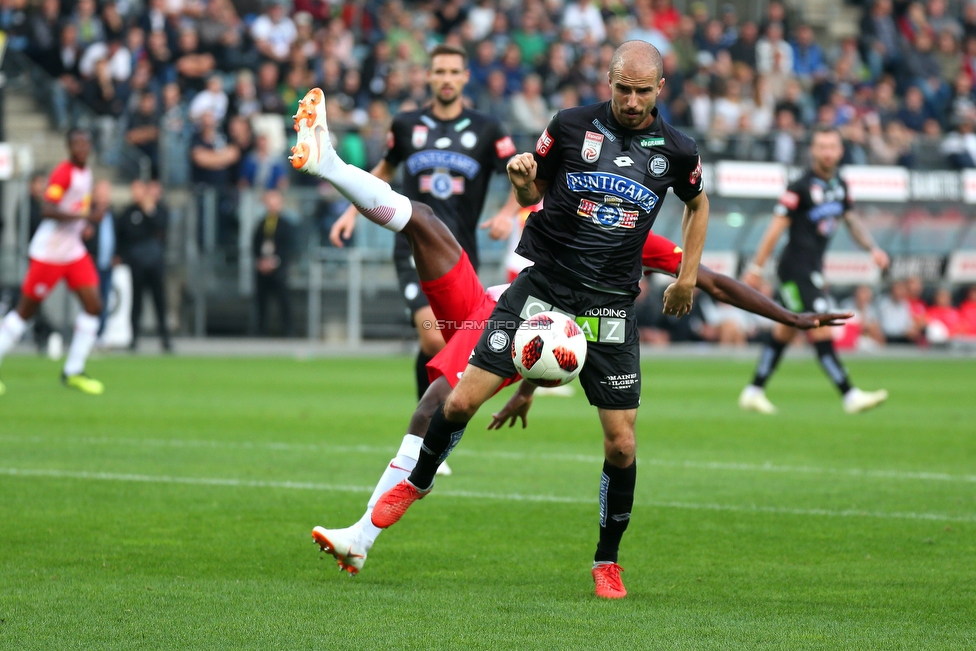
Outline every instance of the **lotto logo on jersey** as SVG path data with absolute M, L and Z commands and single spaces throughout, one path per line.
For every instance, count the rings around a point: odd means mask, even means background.
M 495 142 L 495 147 L 498 158 L 508 158 L 512 156 L 516 153 L 516 149 L 511 137 L 505 136 Z
M 584 161 L 588 163 L 593 163 L 598 160 L 602 151 L 603 142 L 605 137 L 602 134 L 589 131 L 585 133 L 583 144 L 581 150 L 581 156 Z
M 577 213 L 580 217 L 588 218 L 592 223 L 609 230 L 620 228 L 633 229 L 636 225 L 639 213 L 635 211 L 624 210 L 621 206 L 621 200 L 615 197 L 606 196 L 604 204 L 586 199 L 582 199 L 579 205 Z
M 543 158 L 549 153 L 553 143 L 553 139 L 548 132 L 548 130 L 544 130 L 537 142 L 536 147 L 536 153 Z

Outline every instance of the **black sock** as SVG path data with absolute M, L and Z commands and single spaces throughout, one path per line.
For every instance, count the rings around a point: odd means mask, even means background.
M 763 388 L 770 377 L 777 367 L 788 342 L 781 342 L 773 338 L 769 344 L 763 349 L 752 384 L 758 387 Z
M 417 355 L 415 362 L 415 369 L 418 402 L 423 396 L 430 384 L 428 375 L 426 365 L 433 358 L 420 350 Z
M 834 383 L 843 396 L 852 388 L 849 381 L 846 369 L 844 368 L 836 354 L 833 341 L 827 340 L 825 341 L 819 341 L 814 344 L 819 362 L 829 377 Z
M 597 550 L 594 558 L 595 562 L 616 562 L 621 539 L 629 523 L 633 504 L 636 479 L 636 461 L 626 468 L 618 468 L 605 461 L 600 485 L 600 535 Z
M 408 478 L 413 485 L 422 490 L 429 488 L 432 484 L 437 469 L 450 453 L 460 440 L 465 430 L 467 423 L 455 423 L 447 420 L 444 414 L 443 404 L 434 413 L 424 439 L 416 466 Z

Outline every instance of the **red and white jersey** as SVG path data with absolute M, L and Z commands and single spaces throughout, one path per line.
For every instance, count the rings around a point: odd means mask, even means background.
M 85 256 L 87 252 L 81 236 L 86 223 L 84 219 L 65 222 L 52 219 L 44 219 L 30 242 L 29 255 L 31 259 L 54 264 L 68 264 Z M 93 182 L 91 170 L 87 168 L 78 168 L 69 161 L 63 161 L 52 171 L 43 199 L 56 205 L 58 210 L 65 213 L 77 215 L 86 215 L 90 209 Z

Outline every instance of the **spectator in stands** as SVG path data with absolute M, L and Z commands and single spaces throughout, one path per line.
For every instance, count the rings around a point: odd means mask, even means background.
M 233 93 L 229 98 L 227 111 L 228 117 L 240 116 L 249 119 L 253 116 L 261 113 L 262 108 L 257 96 L 257 92 L 254 82 L 254 73 L 248 69 L 241 69 L 236 76 L 236 81 Z
M 793 71 L 793 48 L 783 39 L 784 35 L 783 25 L 779 23 L 771 23 L 766 30 L 765 37 L 758 41 L 756 47 L 756 70 L 761 74 L 769 74 L 775 71 Z M 778 62 L 776 59 L 778 54 Z
M 40 5 L 40 10 L 35 12 L 31 15 L 27 26 L 28 44 L 26 54 L 30 57 L 50 76 L 56 78 L 62 71 L 59 59 L 59 34 L 61 29 L 60 8 L 60 0 L 43 0 Z
M 606 36 L 606 30 L 602 14 L 596 3 L 591 0 L 578 0 L 567 5 L 563 14 L 562 25 L 565 36 L 570 42 L 578 45 L 591 46 L 601 44 Z
M 289 337 L 294 336 L 291 303 L 287 281 L 290 264 L 296 248 L 296 238 L 295 228 L 283 212 L 284 201 L 281 193 L 276 190 L 270 190 L 264 193 L 265 216 L 255 229 L 252 238 L 252 254 L 255 261 L 255 294 L 258 330 L 261 335 L 268 335 L 268 305 L 271 300 L 277 301 L 281 325 L 284 336 Z
M 816 42 L 812 28 L 808 25 L 802 23 L 797 29 L 796 37 L 792 45 L 793 49 L 793 65 L 795 74 L 808 86 L 826 77 L 827 69 L 822 49 Z
M 949 30 L 943 30 L 939 32 L 937 40 L 937 47 L 936 58 L 938 62 L 940 72 L 939 77 L 948 83 L 951 80 L 956 80 L 962 69 L 962 58 L 958 38 Z
M 212 54 L 203 51 L 200 46 L 198 34 L 194 27 L 185 27 L 180 32 L 178 44 L 175 54 L 175 69 L 182 87 L 187 90 L 191 89 L 195 92 L 201 91 L 205 86 L 206 81 L 216 69 L 216 62 Z
M 751 69 L 756 69 L 756 48 L 758 41 L 759 34 L 758 27 L 754 22 L 749 21 L 742 24 L 738 31 L 738 37 L 736 41 L 728 50 L 734 62 L 747 64 Z
M 927 7 L 927 20 L 933 31 L 937 34 L 948 33 L 957 39 L 962 36 L 963 30 L 961 22 L 953 16 L 947 15 L 947 5 L 946 0 L 928 0 Z
M 925 120 L 937 117 L 925 106 L 925 100 L 924 95 L 918 86 L 910 86 L 906 92 L 903 107 L 898 111 L 897 118 L 908 128 L 917 133 L 923 131 Z
M 933 299 L 933 305 L 927 308 L 925 317 L 927 322 L 926 333 L 927 338 L 934 343 L 941 343 L 942 337 L 952 338 L 964 333 L 964 323 L 959 310 L 953 305 L 951 290 L 947 287 L 940 287 L 936 292 Z
M 218 188 L 229 186 L 231 169 L 241 159 L 241 152 L 237 146 L 229 144 L 223 134 L 219 131 L 216 119 L 212 113 L 205 113 L 200 119 L 197 132 L 191 144 L 192 178 L 194 182 Z
M 164 351 L 171 352 L 172 348 L 166 320 L 165 279 L 165 247 L 168 224 L 168 210 L 162 200 L 162 189 L 157 181 L 144 184 L 140 181 L 134 181 L 131 186 L 133 200 L 117 221 L 116 226 L 119 255 L 132 272 L 133 298 L 131 317 L 132 331 L 131 351 L 138 349 L 144 293 L 147 288 L 151 292 L 157 323 L 157 330 Z
M 868 114 L 864 119 L 867 132 L 867 150 L 869 163 L 877 165 L 899 165 L 911 163 L 913 135 L 899 120 L 892 120 L 884 127 L 876 114 Z
M 218 123 L 222 123 L 227 113 L 229 100 L 223 89 L 222 77 L 218 74 L 213 74 L 207 80 L 205 89 L 194 96 L 189 107 L 189 117 L 194 123 L 198 122 L 204 113 L 212 113 Z
M 170 46 L 165 31 L 154 31 L 149 33 L 147 41 L 147 57 L 152 67 L 154 80 L 161 85 L 177 81 L 174 53 Z
M 942 143 L 940 150 L 946 157 L 951 166 L 956 169 L 968 169 L 976 167 L 976 116 L 976 110 L 972 110 L 957 118 L 956 130 L 947 134 Z
M 155 179 L 159 178 L 159 161 L 160 118 L 157 108 L 155 95 L 151 92 L 143 92 L 139 97 L 137 110 L 131 115 L 125 137 L 127 142 L 149 158 L 151 166 L 151 177 Z
M 775 128 L 771 134 L 771 155 L 772 161 L 788 165 L 793 165 L 797 163 L 797 144 L 803 133 L 802 127 L 796 123 L 794 113 L 785 107 L 777 110 L 775 120 Z
M 965 298 L 960 305 L 959 310 L 965 334 L 976 336 L 976 285 L 973 285 L 968 288 Z
M 637 24 L 626 33 L 626 40 L 640 40 L 654 45 L 663 55 L 671 51 L 671 45 L 668 36 L 658 28 L 657 15 L 650 5 L 645 5 L 636 7 L 637 20 Z
M 923 297 L 924 289 L 924 285 L 921 278 L 917 275 L 906 278 L 906 288 L 909 302 L 913 316 L 919 324 L 924 327 L 926 320 L 926 316 L 929 306 Z
M 541 9 L 528 9 L 522 14 L 519 28 L 514 32 L 512 37 L 513 41 L 520 49 L 523 61 L 532 66 L 539 64 L 545 59 L 548 42 L 547 38 L 540 30 L 541 21 L 540 14 Z
M 106 36 L 104 27 L 101 20 L 96 13 L 96 5 L 95 0 L 78 0 L 71 18 L 71 23 L 77 31 L 78 41 L 82 48 L 86 48 L 91 44 L 104 41 Z
M 279 155 L 273 155 L 270 151 L 268 134 L 259 133 L 255 139 L 255 147 L 243 160 L 238 185 L 243 188 L 252 188 L 263 191 L 276 189 L 281 190 L 287 185 L 287 172 L 283 157 Z
M 193 126 L 188 117 L 187 107 L 183 104 L 178 83 L 169 83 L 162 88 L 163 112 L 161 120 L 160 151 L 161 178 L 166 185 L 185 185 L 190 179 L 190 166 L 188 162 L 190 154 L 190 145 L 194 131 Z
M 913 316 L 905 281 L 895 281 L 891 286 L 889 295 L 883 296 L 878 304 L 880 325 L 885 338 L 888 343 L 914 343 L 921 332 L 921 328 Z
M 279 70 L 277 65 L 271 62 L 266 62 L 261 64 L 258 70 L 256 89 L 258 102 L 260 103 L 262 113 L 285 114 L 287 108 L 279 92 L 278 84 L 279 78 Z
M 495 70 L 488 76 L 486 88 L 479 95 L 476 104 L 478 110 L 491 115 L 502 116 L 507 126 L 508 110 L 508 103 L 506 94 L 507 86 L 507 80 L 503 71 L 499 70 Z
M 512 130 L 518 133 L 541 134 L 548 124 L 552 116 L 552 112 L 541 94 L 541 79 L 538 75 L 533 73 L 525 78 L 521 92 L 517 93 L 511 98 L 510 111 L 510 123 Z
M 249 121 L 241 116 L 236 116 L 228 122 L 227 131 L 229 144 L 239 152 L 238 160 L 229 169 L 228 181 L 231 186 L 237 187 L 241 178 L 244 161 L 254 150 L 256 146 L 254 132 Z
M 918 45 L 918 37 L 923 34 L 927 35 L 930 37 L 934 36 L 934 30 L 929 24 L 925 8 L 921 2 L 911 2 L 898 20 L 897 24 L 909 52 Z
M 871 73 L 872 78 L 876 79 L 886 70 L 894 70 L 900 59 L 900 36 L 898 28 L 892 16 L 892 0 L 875 0 L 862 20 L 860 29 L 862 49 Z
M 293 22 L 287 15 L 284 0 L 268 0 L 264 13 L 254 20 L 251 26 L 250 33 L 257 49 L 261 56 L 271 61 L 281 64 L 287 62 L 291 46 L 297 37 L 297 31 Z
M 866 285 L 861 285 L 856 288 L 853 295 L 841 304 L 841 311 L 850 311 L 854 313 L 854 320 L 860 329 L 861 337 L 867 339 L 877 345 L 882 345 L 886 344 L 886 338 L 881 326 L 881 318 L 879 310 L 874 301 L 874 294 L 872 288 Z

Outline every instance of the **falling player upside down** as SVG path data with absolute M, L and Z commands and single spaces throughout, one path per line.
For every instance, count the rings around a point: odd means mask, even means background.
M 294 124 L 299 136 L 290 161 L 296 169 L 328 180 L 370 220 L 388 229 L 405 232 L 409 240 L 423 289 L 429 301 L 447 345 L 426 365 L 431 383 L 411 418 L 399 450 L 383 472 L 361 519 L 351 527 L 331 530 L 316 526 L 311 534 L 321 548 L 336 558 L 340 568 L 354 575 L 361 571 L 368 553 L 382 529 L 372 523 L 372 510 L 379 498 L 406 478 L 415 467 L 430 419 L 458 381 L 505 286 L 484 289 L 465 253 L 449 230 L 423 203 L 413 202 L 394 192 L 387 183 L 340 160 L 335 153 L 328 135 L 322 90 L 312 89 L 300 103 Z M 700 266 L 696 285 L 714 298 L 798 329 L 810 329 L 849 318 L 851 314 L 792 313 L 743 283 Z M 658 272 L 677 277 L 682 258 L 681 249 L 668 239 L 651 233 L 643 245 L 642 262 L 645 273 Z M 487 429 L 496 429 L 521 419 L 524 428 L 535 387 L 524 381 L 501 411 L 494 415 Z M 504 380 L 503 387 L 520 380 L 516 374 Z

